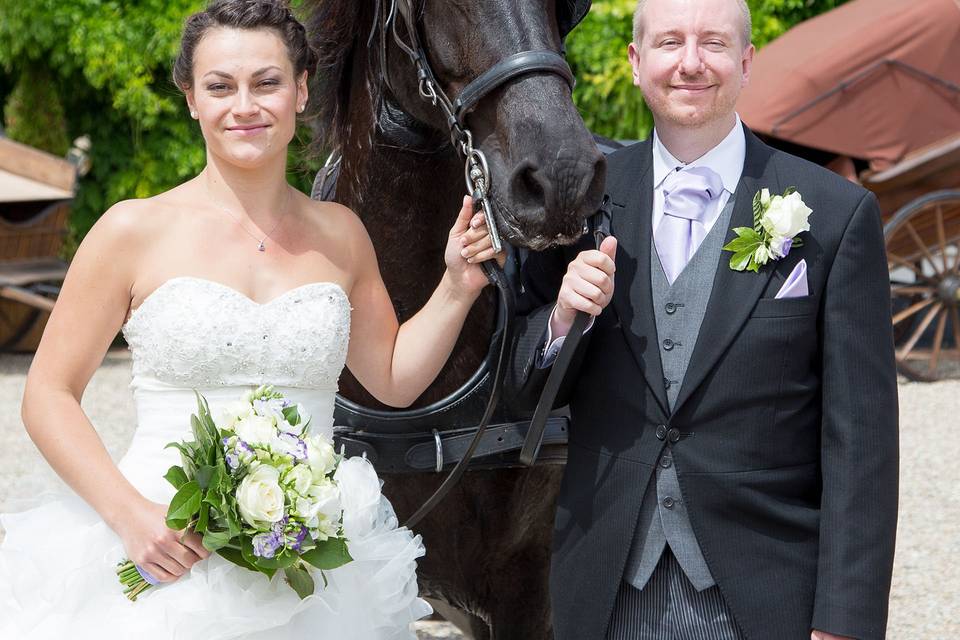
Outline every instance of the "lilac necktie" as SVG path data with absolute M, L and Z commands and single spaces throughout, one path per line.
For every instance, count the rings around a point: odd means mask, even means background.
M 654 233 L 656 249 L 668 281 L 671 285 L 680 274 L 699 246 L 693 239 L 693 221 L 702 222 L 711 201 L 720 196 L 724 186 L 719 175 L 707 167 L 699 166 L 671 172 L 662 183 L 664 198 L 664 214 Z

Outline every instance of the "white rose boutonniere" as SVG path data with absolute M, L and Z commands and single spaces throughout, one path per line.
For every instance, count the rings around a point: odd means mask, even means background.
M 781 195 L 770 196 L 769 189 L 765 188 L 758 192 L 753 199 L 754 228 L 741 227 L 735 228 L 736 238 L 722 248 L 733 253 L 730 262 L 731 269 L 738 271 L 746 270 L 756 272 L 771 259 L 776 260 L 787 256 L 793 247 L 802 246 L 802 239 L 797 238 L 798 233 L 810 230 L 808 219 L 812 211 L 804 202 L 795 188 L 790 187 Z

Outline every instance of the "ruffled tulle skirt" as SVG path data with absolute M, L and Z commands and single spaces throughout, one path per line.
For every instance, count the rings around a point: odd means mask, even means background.
M 121 541 L 87 504 L 70 494 L 23 512 L 0 516 L 7 535 L 0 549 L 0 639 L 101 640 L 115 638 L 142 640 L 313 639 L 350 640 L 415 639 L 410 623 L 430 613 L 429 605 L 417 596 L 416 560 L 425 553 L 419 537 L 400 527 L 386 498 L 381 499 L 378 519 L 366 534 L 348 542 L 353 562 L 325 574 L 327 582 L 315 575 L 316 593 L 302 601 L 283 580 L 282 571 L 270 579 L 235 565 L 215 555 L 195 565 L 189 574 L 172 583 L 149 590 L 135 602 L 127 601 L 115 574 L 116 564 L 125 556 Z

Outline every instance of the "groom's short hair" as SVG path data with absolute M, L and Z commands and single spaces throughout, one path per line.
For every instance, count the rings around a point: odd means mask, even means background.
M 750 45 L 752 40 L 752 19 L 749 7 L 746 0 L 735 0 L 742 14 L 743 20 L 741 35 L 744 48 Z M 633 39 L 635 44 L 639 47 L 643 32 L 643 13 L 648 0 L 638 0 L 634 14 L 633 21 Z

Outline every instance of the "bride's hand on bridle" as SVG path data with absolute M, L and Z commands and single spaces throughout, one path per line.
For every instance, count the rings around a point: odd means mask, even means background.
M 506 263 L 506 252 L 495 253 L 492 247 L 492 242 L 486 224 L 485 217 L 482 212 L 474 213 L 472 197 L 466 196 L 456 222 L 450 232 L 450 236 L 445 254 L 445 258 L 448 269 L 462 272 L 468 288 L 478 291 L 488 284 L 488 280 L 480 267 L 480 263 L 494 258 L 501 267 Z
M 210 552 L 202 546 L 201 537 L 192 531 L 182 532 L 168 528 L 165 522 L 167 507 L 144 499 L 141 504 L 128 512 L 123 525 L 117 532 L 123 542 L 128 558 L 142 570 L 147 572 L 158 581 L 163 583 L 172 582 L 186 574 L 194 564 L 209 556 Z

